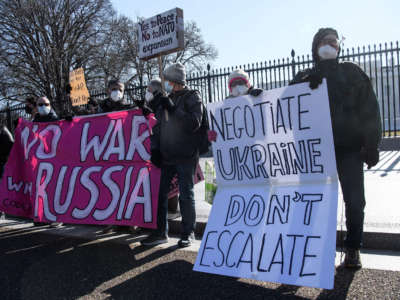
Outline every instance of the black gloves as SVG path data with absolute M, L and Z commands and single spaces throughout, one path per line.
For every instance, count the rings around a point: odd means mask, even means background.
M 319 84 L 323 83 L 322 82 L 322 76 L 319 72 L 315 71 L 311 73 L 310 72 L 309 79 L 309 86 L 311 89 L 315 89 L 318 88 Z
M 168 97 L 164 96 L 161 96 L 160 99 L 160 103 L 162 107 L 170 112 L 174 111 L 175 109 L 175 105 L 172 100 Z
M 367 168 L 369 169 L 376 165 L 379 161 L 379 150 L 376 148 L 362 148 L 361 150 L 361 154 L 363 161 L 367 164 Z
M 145 104 L 141 109 L 144 116 L 147 117 L 150 113 L 151 115 L 152 111 L 149 107 L 148 108 Z
M 151 152 L 151 156 L 150 161 L 151 159 L 152 164 L 159 168 L 161 168 L 162 162 L 162 156 L 160 151 L 158 150 L 152 150 Z
M 71 122 L 73 119 L 73 115 L 69 114 L 70 115 L 66 115 L 64 119 L 69 122 Z
M 263 89 L 255 88 L 251 87 L 248 92 L 250 95 L 256 97 L 260 95 L 263 91 Z
M 136 103 L 138 107 L 142 110 L 142 114 L 146 117 L 153 112 L 149 107 L 148 108 L 144 100 L 136 100 Z

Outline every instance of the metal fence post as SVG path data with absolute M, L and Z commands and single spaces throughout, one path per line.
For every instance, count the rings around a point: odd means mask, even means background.
M 208 65 L 207 63 L 207 79 L 208 89 L 208 93 L 209 101 L 207 102 L 211 103 L 212 101 L 211 85 L 211 81 L 210 68 L 211 68 L 209 63 Z
M 291 63 L 292 69 L 292 79 L 294 78 L 296 74 L 295 67 L 295 52 L 293 48 L 291 52 L 292 59 Z

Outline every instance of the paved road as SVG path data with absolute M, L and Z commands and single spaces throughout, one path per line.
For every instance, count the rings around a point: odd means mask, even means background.
M 335 289 L 331 291 L 304 287 L 290 287 L 277 284 L 247 280 L 194 272 L 192 268 L 197 252 L 178 250 L 174 244 L 164 248 L 145 248 L 139 245 L 134 237 L 123 235 L 99 239 L 84 239 L 58 234 L 56 230 L 50 230 L 46 227 L 38 228 L 32 227 L 28 224 L 19 224 L 1 223 L 0 228 L 0 299 L 132 299 L 291 299 L 400 299 L 400 272 L 366 269 L 355 272 L 338 270 L 335 279 Z

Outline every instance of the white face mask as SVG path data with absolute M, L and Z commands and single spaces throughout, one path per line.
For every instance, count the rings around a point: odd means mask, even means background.
M 154 97 L 152 93 L 148 91 L 146 91 L 145 98 L 146 101 L 148 102 L 152 101 Z
M 318 50 L 318 53 L 319 57 L 323 60 L 330 59 L 334 59 L 337 57 L 338 53 L 338 51 L 333 47 L 329 45 L 323 45 L 325 46 L 321 46 Z
M 233 86 L 231 94 L 236 97 L 236 96 L 245 95 L 248 91 L 248 87 L 245 85 L 238 85 L 234 87 Z
M 50 106 L 39 106 L 38 109 L 38 111 L 41 116 L 45 116 L 49 114 L 51 109 Z
M 120 99 L 121 101 L 123 97 L 123 93 L 121 91 L 117 90 L 113 90 L 111 93 L 110 97 L 112 98 L 110 99 L 116 102 L 120 101 Z

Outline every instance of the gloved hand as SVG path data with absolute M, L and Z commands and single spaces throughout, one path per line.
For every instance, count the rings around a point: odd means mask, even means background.
M 213 130 L 208 130 L 207 133 L 208 137 L 208 141 L 211 142 L 215 142 L 217 138 L 217 132 Z
M 248 92 L 250 95 L 256 97 L 260 95 L 263 91 L 263 89 L 255 88 L 251 87 Z
M 308 80 L 309 78 L 309 87 L 312 89 L 316 89 L 322 82 L 322 76 L 319 72 L 315 71 L 310 74 Z
M 73 119 L 73 115 L 69 114 L 70 115 L 66 115 L 64 119 L 69 122 L 71 122 Z
M 137 106 L 142 110 L 142 114 L 146 117 L 153 112 L 146 104 L 144 100 L 137 100 L 135 101 Z
M 367 168 L 370 169 L 374 166 L 379 162 L 379 150 L 376 148 L 362 148 L 361 150 L 361 154 L 362 158 L 367 165 Z
M 161 96 L 160 99 L 160 103 L 162 107 L 170 112 L 174 111 L 175 109 L 175 105 L 172 100 L 168 97 L 164 96 Z
M 145 105 L 142 107 L 141 106 L 142 114 L 146 117 L 153 112 L 150 108 Z
M 151 156 L 150 161 L 151 159 L 152 164 L 159 168 L 161 168 L 162 162 L 162 156 L 160 151 L 158 150 L 152 150 L 151 152 Z

